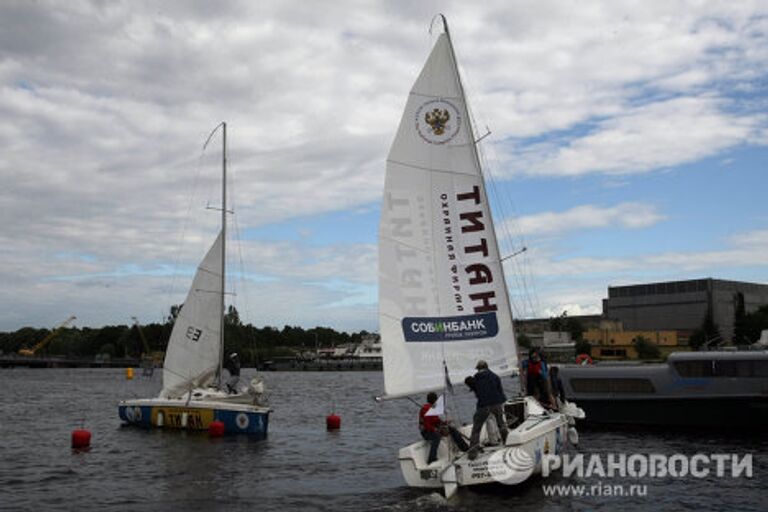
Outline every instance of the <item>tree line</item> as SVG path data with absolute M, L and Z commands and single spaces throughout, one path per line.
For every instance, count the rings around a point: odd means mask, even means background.
M 174 323 L 182 306 L 174 305 L 164 322 L 141 325 L 112 325 L 99 328 L 75 327 L 61 329 L 46 346 L 41 348 L 36 355 L 52 355 L 76 358 L 93 358 L 99 355 L 107 355 L 111 358 L 138 358 L 145 354 L 160 353 L 165 351 Z M 317 327 L 309 329 L 286 325 L 281 329 L 270 326 L 259 327 L 243 323 L 236 308 L 229 306 L 225 319 L 225 353 L 238 352 L 244 365 L 252 365 L 277 357 L 292 356 L 304 350 L 314 350 L 316 346 L 325 347 L 359 343 L 368 332 L 364 330 L 356 333 L 340 332 L 328 327 Z M 0 333 L 0 351 L 5 354 L 16 354 L 21 348 L 30 348 L 50 334 L 53 330 L 25 327 L 16 331 Z

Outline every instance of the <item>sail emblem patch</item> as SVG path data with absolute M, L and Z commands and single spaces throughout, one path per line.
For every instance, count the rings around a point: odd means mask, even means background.
M 451 102 L 441 99 L 427 101 L 419 107 L 416 112 L 415 125 L 419 136 L 425 141 L 431 144 L 444 144 L 450 141 L 458 134 L 461 124 L 461 116 L 458 109 Z

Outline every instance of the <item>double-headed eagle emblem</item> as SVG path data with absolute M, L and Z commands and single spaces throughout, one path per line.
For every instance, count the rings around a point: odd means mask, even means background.
M 425 122 L 430 125 L 434 134 L 440 136 L 444 134 L 446 126 L 451 117 L 448 110 L 435 108 L 430 112 L 429 110 L 425 115 Z

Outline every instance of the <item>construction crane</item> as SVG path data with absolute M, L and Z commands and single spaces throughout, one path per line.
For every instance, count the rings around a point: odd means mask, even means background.
M 137 317 L 131 317 L 138 331 L 143 347 L 143 351 L 141 364 L 144 376 L 152 376 L 155 367 L 161 365 L 163 360 L 164 354 L 161 352 L 151 352 L 149 345 L 144 335 Z
M 72 321 L 76 320 L 76 316 L 72 315 L 31 348 L 24 348 L 19 350 L 18 354 L 22 356 L 31 357 L 35 356 L 36 353 L 43 348 L 55 338 L 63 328 L 67 327 Z

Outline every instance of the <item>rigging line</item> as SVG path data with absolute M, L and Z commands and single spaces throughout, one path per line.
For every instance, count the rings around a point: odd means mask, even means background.
M 172 297 L 174 293 L 178 278 L 178 269 L 183 251 L 184 240 L 189 226 L 192 208 L 197 193 L 202 167 L 202 161 L 205 154 L 205 144 L 197 157 L 194 169 L 194 176 L 192 186 L 192 191 L 189 196 L 189 200 L 183 222 L 180 236 L 177 245 L 177 250 L 174 259 L 171 281 L 166 291 L 166 303 L 172 302 Z M 165 312 L 163 312 L 163 323 L 165 320 Z
M 485 146 L 478 145 L 478 152 L 489 175 L 492 192 L 496 199 L 496 203 L 502 216 L 507 221 L 502 224 L 502 233 L 507 238 L 504 242 L 505 247 L 510 247 L 510 250 L 505 252 L 515 252 L 511 249 L 515 246 L 515 239 L 519 240 L 519 245 L 524 246 L 528 245 L 519 230 L 513 235 L 510 229 L 517 227 L 516 220 L 518 216 L 512 195 L 500 193 L 498 184 L 501 180 L 499 172 L 498 159 L 495 155 L 493 144 L 486 148 L 493 154 L 489 156 Z M 540 303 L 530 269 L 530 260 L 527 256 L 521 261 L 515 261 L 516 274 L 510 276 L 517 282 L 516 289 L 523 289 L 523 304 L 527 304 L 532 315 L 540 308 Z M 487 124 L 478 122 L 476 111 L 468 109 L 471 119 L 475 125 Z M 470 81 L 465 75 L 465 83 Z M 494 165 L 490 165 L 492 160 Z
M 515 229 L 516 233 L 512 233 L 512 229 L 518 227 L 516 220 L 519 216 L 511 195 L 500 192 L 498 168 L 498 158 L 489 156 L 484 150 L 482 154 L 491 175 L 491 187 L 506 221 L 501 225 L 507 244 L 513 249 L 515 245 L 514 239 L 519 239 L 518 245 L 528 246 L 519 229 Z M 533 316 L 538 309 L 539 301 L 530 270 L 530 261 L 527 256 L 523 258 L 515 258 L 512 263 L 515 271 L 511 277 L 516 281 L 516 289 L 522 291 L 522 311 L 528 310 L 529 315 Z M 507 204 L 511 213 L 505 212 Z M 494 165 L 489 162 L 492 158 Z M 489 148 L 493 153 L 493 148 Z
M 240 284 L 243 289 L 243 298 L 244 314 L 250 318 L 250 297 L 248 291 L 248 279 L 246 278 L 243 254 L 243 248 L 242 237 L 238 217 L 234 214 L 232 218 L 234 225 L 237 243 L 240 272 Z M 249 336 L 251 341 L 254 359 L 258 356 L 258 346 L 256 338 L 255 329 L 248 329 Z M 233 210 L 236 206 L 235 199 L 233 194 L 232 196 Z M 235 189 L 234 184 L 234 176 L 229 180 L 233 183 L 231 188 Z M 233 171 L 232 175 L 236 174 Z

